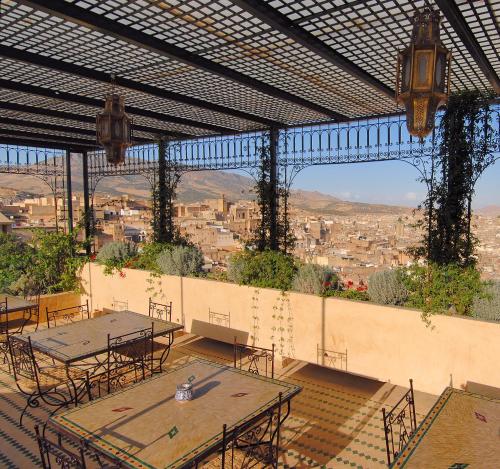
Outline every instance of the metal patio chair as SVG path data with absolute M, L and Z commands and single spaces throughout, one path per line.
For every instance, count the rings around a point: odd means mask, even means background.
M 14 336 L 9 336 L 9 351 L 14 378 L 19 391 L 27 397 L 27 403 L 20 416 L 20 425 L 22 426 L 23 417 L 29 407 L 34 408 L 40 406 L 40 401 L 50 407 L 54 407 L 52 414 L 62 407 L 66 407 L 72 404 L 78 404 L 79 389 L 84 389 L 85 383 L 85 373 L 80 370 L 43 361 L 44 357 L 40 354 L 35 356 L 29 336 L 27 341 Z
M 233 354 L 233 364 L 235 368 L 243 369 L 258 375 L 274 378 L 275 345 L 273 343 L 271 349 L 269 349 L 238 343 L 235 336 Z
M 149 298 L 149 317 L 166 321 L 171 322 L 172 310 L 172 302 L 165 304 L 158 303 L 153 301 L 152 298 Z
M 386 446 L 387 462 L 389 467 L 399 455 L 417 429 L 415 405 L 413 386 L 413 380 L 409 379 L 410 388 L 402 397 L 394 407 L 389 410 L 382 408 L 383 421 Z
M 87 369 L 87 391 L 89 400 L 97 398 L 123 388 L 131 384 L 141 381 L 152 375 L 153 371 L 153 344 L 154 324 L 149 328 L 118 336 L 112 336 L 108 333 L 108 344 L 105 363 L 100 372 L 93 375 Z
M 70 324 L 82 320 L 90 318 L 90 312 L 88 303 L 88 299 L 84 304 L 78 305 L 50 311 L 46 307 L 47 323 L 48 328 L 55 327 Z

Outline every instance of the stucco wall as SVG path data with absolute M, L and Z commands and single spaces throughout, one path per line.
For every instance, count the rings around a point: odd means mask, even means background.
M 88 264 L 83 271 L 83 283 L 92 309 L 112 308 L 113 301 L 124 301 L 128 303 L 128 309 L 147 314 L 149 296 L 156 294 L 157 301 L 173 301 L 173 321 L 184 323 L 186 330 L 228 341 L 237 335 L 239 339 L 267 348 L 276 343 L 278 354 L 285 358 L 294 358 L 314 363 L 318 363 L 318 348 L 347 353 L 347 371 L 406 386 L 410 377 L 414 379 L 415 387 L 420 390 L 437 394 L 450 383 L 457 388 L 465 386 L 468 381 L 500 387 L 500 373 L 496 361 L 500 354 L 500 324 L 446 316 L 432 317 L 432 327 L 428 327 L 422 322 L 419 311 L 382 306 L 333 298 L 324 299 L 316 296 L 296 293 L 283 294 L 276 290 L 255 288 L 201 279 L 167 276 L 152 278 L 147 272 L 125 269 L 124 276 L 105 276 L 100 265 Z M 209 310 L 229 316 L 230 328 L 208 326 Z M 321 355 L 319 361 L 329 360 Z

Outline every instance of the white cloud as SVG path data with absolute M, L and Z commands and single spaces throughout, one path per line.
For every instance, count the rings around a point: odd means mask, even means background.
M 418 196 L 416 192 L 407 192 L 404 197 L 406 200 L 415 201 L 416 201 Z

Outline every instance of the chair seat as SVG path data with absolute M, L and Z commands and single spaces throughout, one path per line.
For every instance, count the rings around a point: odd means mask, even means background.
M 45 390 L 57 387 L 68 382 L 68 372 L 64 366 L 48 366 L 42 367 L 38 370 L 38 378 L 41 388 Z M 72 380 L 81 380 L 85 379 L 85 372 L 69 368 L 69 375 Z M 34 390 L 37 388 L 36 382 L 22 377 L 22 385 L 26 388 Z

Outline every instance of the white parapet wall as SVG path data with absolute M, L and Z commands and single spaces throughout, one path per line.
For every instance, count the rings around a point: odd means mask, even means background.
M 469 381 L 500 388 L 500 370 L 497 365 L 500 354 L 500 324 L 464 318 L 438 315 L 432 317 L 431 327 L 422 322 L 420 311 L 333 298 L 323 298 L 313 295 L 244 286 L 204 279 L 169 276 L 154 277 L 147 272 L 125 268 L 121 274 L 105 275 L 101 266 L 92 263 L 85 266 L 82 273 L 82 284 L 87 294 L 82 294 L 82 300 L 88 299 L 92 310 L 114 309 L 113 304 L 148 315 L 149 296 L 160 302 L 171 301 L 173 305 L 172 321 L 184 323 L 186 331 L 230 342 L 234 338 L 263 347 L 270 347 L 274 342 L 279 358 L 291 358 L 324 365 L 333 364 L 349 372 L 407 387 L 409 378 L 413 378 L 416 390 L 439 394 L 448 385 L 463 389 Z

